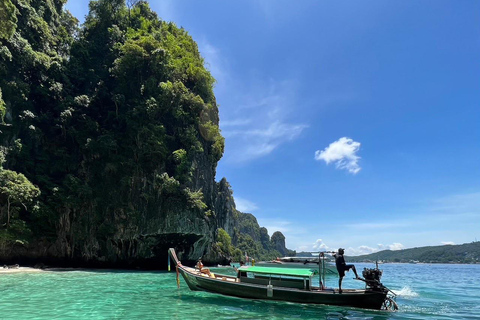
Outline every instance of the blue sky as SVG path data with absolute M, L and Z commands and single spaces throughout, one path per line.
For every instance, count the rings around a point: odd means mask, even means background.
M 299 250 L 335 249 L 345 247 L 347 256 L 383 250 L 454 243 L 458 244 L 480 240 L 480 17 L 480 1 L 448 1 L 322 1 L 318 0 L 288 1 L 162 0 L 149 3 L 163 20 L 172 21 L 187 30 L 198 44 L 207 66 L 217 80 L 215 92 L 220 112 L 220 126 L 226 141 L 225 153 L 217 168 L 217 181 L 225 176 L 231 184 L 238 210 L 255 214 L 261 226 L 267 227 L 271 235 L 276 229 L 285 233 L 287 248 Z M 68 1 L 66 8 L 82 21 L 88 10 L 88 0 Z

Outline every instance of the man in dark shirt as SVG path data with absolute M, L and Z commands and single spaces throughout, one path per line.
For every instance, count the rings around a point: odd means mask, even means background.
M 336 265 L 339 275 L 339 293 L 342 293 L 341 286 L 343 278 L 345 275 L 345 271 L 349 271 L 351 269 L 353 270 L 356 277 L 356 279 L 361 279 L 360 278 L 357 273 L 355 266 L 352 264 L 347 265 L 345 262 L 344 255 L 344 249 L 339 247 L 338 252 L 338 253 L 334 255 L 336 259 Z

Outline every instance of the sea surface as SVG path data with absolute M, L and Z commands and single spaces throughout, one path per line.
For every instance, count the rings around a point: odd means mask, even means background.
M 179 319 L 183 320 L 194 319 L 216 320 L 223 319 L 422 319 L 480 319 L 480 265 L 400 264 L 383 264 L 379 266 L 383 271 L 382 282 L 397 294 L 396 300 L 399 307 L 398 312 L 376 311 L 351 308 L 266 301 L 256 301 L 223 296 L 204 292 L 191 292 L 182 278 L 178 289 L 175 272 L 138 272 L 94 270 L 7 274 L 0 274 L 0 319 Z M 348 272 L 344 280 L 343 288 L 363 288 L 362 282 L 353 280 L 353 272 Z M 329 276 L 326 285 L 334 288 L 338 282 L 337 276 Z M 373 267 L 373 264 L 355 264 L 360 272 L 365 267 Z M 219 273 L 231 271 L 219 268 L 212 271 Z

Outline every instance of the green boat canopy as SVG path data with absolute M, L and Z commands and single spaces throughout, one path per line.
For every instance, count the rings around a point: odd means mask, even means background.
M 295 268 L 283 268 L 271 267 L 249 266 L 244 266 L 237 269 L 240 271 L 256 273 L 264 274 L 277 275 L 293 276 L 302 277 L 309 277 L 314 274 L 314 270 Z

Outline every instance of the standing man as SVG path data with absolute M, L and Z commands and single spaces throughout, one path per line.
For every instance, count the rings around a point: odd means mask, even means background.
M 360 278 L 357 273 L 355 266 L 352 264 L 347 265 L 345 262 L 344 255 L 344 250 L 343 248 L 339 248 L 337 254 L 334 254 L 336 260 L 336 264 L 337 270 L 339 274 L 339 293 L 343 293 L 342 292 L 341 286 L 343 278 L 345 275 L 345 271 L 349 271 L 351 269 L 353 270 L 356 277 L 356 279 L 361 279 Z

